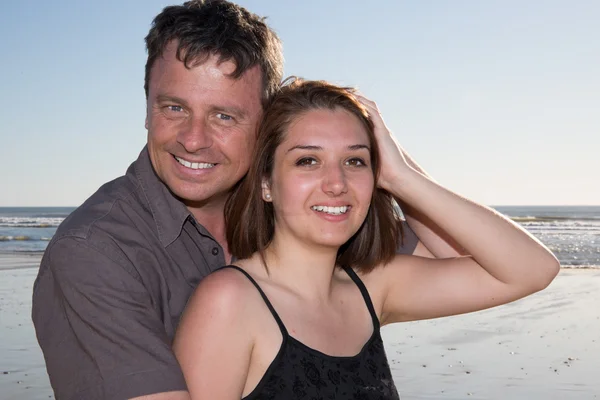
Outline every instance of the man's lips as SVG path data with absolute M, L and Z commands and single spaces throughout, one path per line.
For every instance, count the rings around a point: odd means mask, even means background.
M 195 162 L 189 161 L 182 158 L 181 157 L 173 156 L 177 162 L 186 167 L 194 170 L 207 169 L 213 168 L 216 164 L 217 163 Z

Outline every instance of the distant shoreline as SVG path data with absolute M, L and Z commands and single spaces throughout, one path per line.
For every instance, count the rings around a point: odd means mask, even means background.
M 600 206 L 549 206 L 545 205 L 529 206 L 500 206 L 496 205 L 491 207 L 525 229 L 548 247 L 557 257 L 564 269 L 600 269 L 600 243 L 597 239 L 600 234 Z M 12 257 L 11 268 L 35 267 L 31 257 L 40 257 L 54 236 L 58 228 L 73 211 L 75 207 L 24 207 L 4 208 L 0 207 L 0 257 Z M 23 260 L 17 261 L 18 257 L 28 257 L 27 261 Z
M 0 271 L 5 270 L 10 270 L 30 268 L 39 268 L 40 263 L 44 252 L 22 252 L 10 251 L 8 252 L 0 252 Z M 562 265 L 561 269 L 570 271 L 583 270 L 600 270 L 600 265 Z
M 40 262 L 44 252 L 0 252 L 0 271 L 15 270 L 22 269 L 35 268 L 39 268 Z

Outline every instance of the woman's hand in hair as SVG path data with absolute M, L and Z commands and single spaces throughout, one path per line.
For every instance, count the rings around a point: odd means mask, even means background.
M 362 96 L 357 96 L 358 100 L 367 108 L 375 128 L 375 135 L 378 141 L 378 145 L 381 156 L 381 170 L 378 185 L 394 195 L 399 201 L 404 215 L 411 229 L 415 232 L 421 243 L 417 246 L 414 254 L 420 256 L 442 258 L 454 257 L 468 254 L 457 243 L 457 242 L 422 213 L 409 205 L 406 201 L 404 193 L 409 186 L 408 181 L 415 171 L 423 177 L 435 182 L 417 162 L 402 148 L 386 126 L 376 103 Z
M 392 193 L 396 193 L 398 186 L 402 184 L 402 179 L 407 173 L 417 171 L 410 164 L 410 162 L 405 155 L 404 151 L 393 135 L 387 127 L 375 102 L 357 94 L 357 99 L 365 106 L 374 125 L 375 134 L 378 144 L 381 161 L 380 175 L 378 181 L 378 186 Z

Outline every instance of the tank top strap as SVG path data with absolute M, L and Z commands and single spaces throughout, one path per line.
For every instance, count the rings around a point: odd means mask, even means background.
M 288 335 L 287 328 L 286 330 L 285 326 L 266 295 L 259 285 L 252 277 L 252 276 L 243 269 L 235 265 L 228 265 L 221 268 L 231 268 L 237 270 L 247 277 L 247 278 L 256 288 L 273 316 L 279 327 L 284 338 Z
M 344 272 L 345 271 L 358 287 L 362 295 L 366 305 L 372 318 L 373 325 L 376 331 L 380 329 L 380 323 L 376 313 L 374 307 L 367 289 L 363 282 L 352 268 L 343 265 Z

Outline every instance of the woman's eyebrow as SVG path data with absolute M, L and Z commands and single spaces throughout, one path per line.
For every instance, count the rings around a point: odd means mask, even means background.
M 352 145 L 348 146 L 348 149 L 352 150 L 356 150 L 365 149 L 369 151 L 370 151 L 370 147 L 368 145 L 360 144 L 354 144 L 356 145 Z
M 287 154 L 288 153 L 294 150 L 304 150 L 321 151 L 324 149 L 320 146 L 312 145 L 296 145 L 287 150 Z M 350 150 L 358 150 L 365 149 L 370 152 L 370 148 L 368 145 L 360 144 L 355 144 L 353 145 L 349 145 L 347 148 Z
M 287 150 L 286 154 L 294 150 L 306 150 L 321 151 L 324 149 L 320 146 L 310 145 L 296 145 Z

